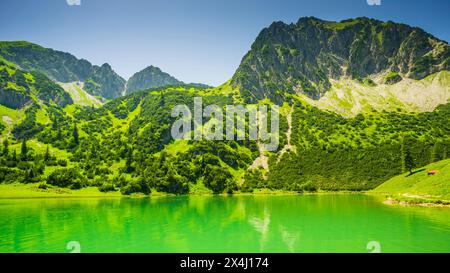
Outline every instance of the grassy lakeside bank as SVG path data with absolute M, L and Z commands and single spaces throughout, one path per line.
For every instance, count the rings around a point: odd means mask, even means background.
M 23 184 L 21 183 L 14 183 L 10 184 L 0 184 L 0 199 L 17 199 L 40 198 L 67 198 L 100 197 L 145 197 L 148 195 L 140 194 L 122 195 L 120 191 L 108 192 L 100 192 L 97 187 L 88 187 L 76 190 L 66 188 L 50 187 L 43 189 L 39 188 L 40 183 Z M 359 194 L 363 192 L 345 191 L 326 191 L 306 192 L 300 193 L 295 191 L 263 189 L 256 189 L 251 193 L 237 191 L 230 195 L 276 195 L 325 194 Z M 214 194 L 211 192 L 206 192 L 200 191 L 190 193 L 187 195 L 202 196 L 216 195 L 225 196 L 230 194 Z M 154 191 L 148 196 L 154 197 L 161 196 L 174 196 L 174 194 Z
M 370 194 L 385 195 L 386 198 L 385 203 L 389 204 L 410 205 L 433 206 L 446 206 L 450 207 L 450 159 L 447 159 L 430 164 L 424 167 L 413 170 L 413 174 L 405 173 L 394 177 L 369 192 Z M 430 171 L 436 171 L 436 174 L 429 174 Z
M 49 187 L 46 189 L 39 189 L 39 183 L 26 184 L 16 183 L 11 184 L 0 184 L 0 199 L 6 199 L 47 198 L 61 198 L 84 197 L 121 197 L 120 192 L 110 192 L 104 193 L 99 191 L 97 187 L 90 187 L 84 188 L 77 190 L 73 190 L 65 188 L 57 188 Z
M 315 192 L 304 192 L 300 193 L 295 191 L 263 189 L 256 189 L 251 193 L 235 191 L 232 195 L 286 195 L 309 194 L 337 194 L 364 193 L 380 197 L 380 201 L 389 204 L 450 207 L 450 159 L 447 159 L 427 165 L 427 166 L 413 170 L 413 174 L 405 173 L 394 177 L 372 190 L 364 192 L 344 191 L 325 191 L 319 190 Z M 119 191 L 105 192 L 100 192 L 97 187 L 89 187 L 76 190 L 54 187 L 50 186 L 44 189 L 39 188 L 40 183 L 24 184 L 14 183 L 12 184 L 0 184 L 0 199 L 17 198 L 50 198 L 93 197 L 127 197 L 127 195 L 122 195 Z M 188 195 L 213 195 L 212 191 L 204 187 L 201 183 L 192 187 L 192 191 Z M 150 196 L 154 197 L 159 196 L 170 196 L 174 194 L 159 192 L 152 190 Z M 133 194 L 129 197 L 144 197 L 147 195 L 139 194 Z M 428 172 L 433 170 L 437 172 L 430 176 Z M 220 195 L 229 195 L 225 193 Z

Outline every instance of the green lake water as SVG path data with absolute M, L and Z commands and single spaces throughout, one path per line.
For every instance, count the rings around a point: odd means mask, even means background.
M 124 198 L 44 199 L 32 199 L 0 200 L 0 252 L 71 252 L 67 249 L 69 241 L 79 242 L 81 252 L 371 252 L 367 245 L 376 244 L 382 252 L 450 252 L 450 208 L 406 207 L 384 205 L 377 197 L 361 194 L 324 194 L 320 195 L 259 196 L 200 196 L 156 197 L 140 199 Z

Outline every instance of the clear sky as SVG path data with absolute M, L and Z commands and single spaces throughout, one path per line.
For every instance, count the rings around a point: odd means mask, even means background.
M 199 82 L 215 85 L 219 85 L 230 78 L 261 29 L 269 25 L 274 21 L 295 22 L 302 16 L 313 16 L 327 20 L 339 20 L 361 16 L 394 21 L 421 27 L 441 39 L 449 41 L 450 35 L 450 0 L 381 0 L 381 6 L 369 6 L 366 0 L 177 0 L 0 0 L 0 40 L 27 40 L 44 46 L 71 53 L 80 58 L 84 58 L 97 65 L 108 62 L 116 72 L 126 79 L 136 72 L 150 65 L 155 65 L 179 79 L 186 82 Z M 81 5 L 68 5 L 77 1 L 81 1 Z

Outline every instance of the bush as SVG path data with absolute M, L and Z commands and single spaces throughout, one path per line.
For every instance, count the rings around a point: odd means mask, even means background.
M 98 188 L 100 192 L 107 192 L 116 191 L 116 190 L 113 184 L 108 182 L 103 183 L 101 186 L 98 187 Z
M 60 158 L 57 162 L 59 166 L 61 166 L 66 167 L 67 165 L 67 160 L 61 159 Z
M 23 173 L 22 171 L 4 167 L 0 167 L 0 183 L 8 183 L 17 181 L 22 179 Z
M 19 168 L 21 170 L 29 170 L 27 169 L 31 168 L 31 163 L 23 161 L 21 161 L 17 164 L 17 168 Z
M 151 192 L 150 188 L 148 186 L 144 181 L 143 179 L 139 179 L 138 181 L 131 181 L 126 185 L 121 188 L 121 190 L 120 190 L 123 195 L 129 195 L 133 193 L 139 193 L 150 194 Z
M 53 159 L 48 159 L 50 160 L 45 161 L 45 165 L 48 166 L 56 166 L 58 165 L 58 161 Z
M 51 185 L 66 188 L 64 187 L 75 189 L 79 189 L 87 185 L 87 183 L 86 178 L 82 175 L 75 169 L 69 169 L 63 168 L 65 169 L 60 169 L 56 170 L 47 177 L 47 184 Z
M 103 176 L 94 177 L 96 178 L 92 180 L 90 184 L 92 186 L 100 187 L 105 183 L 111 183 L 108 179 L 108 177 L 101 175 Z
M 399 74 L 395 72 L 391 72 L 387 77 L 386 75 L 385 82 L 387 84 L 393 84 L 398 82 L 402 80 L 402 78 Z
M 225 190 L 227 193 L 231 193 L 235 190 L 237 190 L 237 185 L 233 179 L 233 177 L 230 172 L 226 169 L 218 166 L 207 165 L 205 169 L 204 182 L 205 186 L 211 189 L 215 193 L 223 193 Z
M 244 178 L 244 182 L 241 187 L 241 191 L 244 192 L 248 192 L 252 193 L 255 188 L 263 188 L 267 185 L 265 185 L 265 180 L 262 173 L 260 169 L 256 169 L 254 170 L 250 170 L 245 173 Z
M 38 185 L 38 189 L 47 189 L 48 187 L 46 183 L 41 183 Z
M 299 191 L 304 191 L 311 192 L 315 192 L 317 191 L 317 187 L 311 182 L 309 182 L 311 181 L 307 182 L 301 185 Z

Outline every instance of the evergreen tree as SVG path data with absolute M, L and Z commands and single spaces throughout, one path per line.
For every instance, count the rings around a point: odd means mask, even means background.
M 414 162 L 413 158 L 409 149 L 407 149 L 405 155 L 405 165 L 408 169 L 411 176 L 412 173 L 412 169 L 414 168 Z
M 73 140 L 75 145 L 78 145 L 79 143 L 79 137 L 78 130 L 76 122 L 74 125 L 73 136 Z
M 7 139 L 3 142 L 3 150 L 2 152 L 3 156 L 8 156 L 9 152 L 9 143 Z
M 404 173 L 406 171 L 405 160 L 405 138 L 403 134 L 404 133 L 401 133 L 400 138 L 401 152 L 400 150 L 401 162 L 401 173 Z
M 49 161 L 50 159 L 50 154 L 49 147 L 47 144 L 46 152 L 44 158 L 45 161 Z
M 38 172 L 34 165 L 27 170 L 25 174 L 24 181 L 26 183 L 37 182 L 35 181 L 38 176 Z
M 127 159 L 126 157 L 125 171 L 126 173 L 130 173 L 133 172 L 133 168 L 132 166 L 133 160 L 132 156 L 133 158 L 133 152 L 131 148 L 128 148 Z
M 161 98 L 160 103 L 161 107 L 164 107 L 165 103 L 164 91 L 161 91 L 160 94 Z
M 57 131 L 57 140 L 61 140 L 62 138 L 62 133 L 60 128 L 58 126 Z
M 96 159 L 98 155 L 97 151 L 97 147 L 95 143 L 92 143 L 90 152 L 90 156 L 89 159 Z
M 59 129 L 58 122 L 58 118 L 56 117 L 54 117 L 54 121 L 52 125 L 52 129 Z
M 26 161 L 27 159 L 28 148 L 27 147 L 26 139 L 23 139 L 21 147 L 21 153 L 20 157 L 21 161 Z
M 16 162 L 17 160 L 17 154 L 15 148 L 13 151 L 12 159 L 11 157 L 12 161 Z
M 435 144 L 431 147 L 430 152 L 430 163 L 436 162 L 438 160 L 437 155 L 437 143 L 433 143 Z

